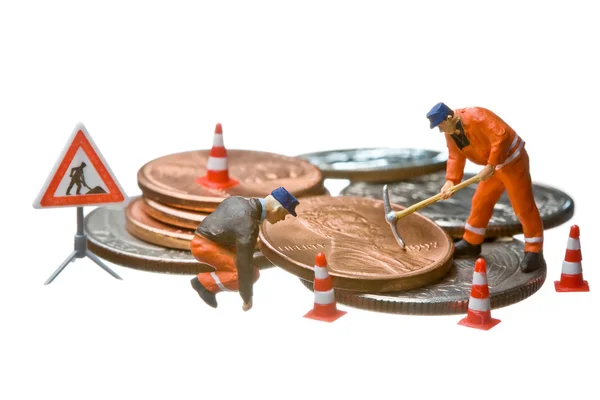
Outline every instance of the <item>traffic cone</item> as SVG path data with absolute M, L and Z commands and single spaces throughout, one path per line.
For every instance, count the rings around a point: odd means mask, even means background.
M 491 317 L 491 313 L 489 289 L 487 280 L 486 263 L 483 258 L 477 258 L 474 270 L 471 293 L 468 305 L 468 311 L 467 316 L 458 322 L 459 325 L 485 330 L 489 330 L 501 321 Z
M 346 312 L 337 309 L 335 298 L 335 293 L 332 284 L 331 278 L 328 274 L 326 256 L 322 253 L 318 253 L 316 256 L 314 270 L 315 275 L 314 282 L 314 295 L 315 297 L 313 309 L 308 312 L 304 317 L 327 322 L 332 322 L 343 316 Z
M 204 176 L 196 179 L 197 183 L 206 187 L 223 189 L 231 187 L 239 184 L 239 182 L 229 177 L 228 171 L 227 152 L 224 146 L 221 123 L 217 123 L 214 134 L 212 147 L 210 151 L 207 163 L 207 174 Z
M 583 280 L 582 267 L 582 257 L 579 238 L 580 234 L 579 226 L 573 225 L 570 230 L 570 234 L 568 239 L 566 252 L 562 267 L 561 277 L 560 281 L 554 281 L 556 292 L 589 292 L 589 286 L 587 281 Z

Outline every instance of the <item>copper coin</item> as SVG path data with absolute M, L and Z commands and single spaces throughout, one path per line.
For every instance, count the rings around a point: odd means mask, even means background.
M 472 199 L 478 184 L 473 184 L 453 194 L 449 199 L 441 200 L 423 208 L 419 212 L 437 223 L 453 237 L 458 238 L 463 236 L 465 224 L 470 214 Z M 565 193 L 553 188 L 533 183 L 533 189 L 534 197 L 545 229 L 549 229 L 560 225 L 569 220 L 574 214 L 574 200 Z M 388 184 L 390 201 L 407 207 L 438 194 L 445 181 L 445 170 L 405 181 Z M 494 207 L 494 211 L 486 230 L 486 238 L 511 236 L 523 233 L 523 228 L 511 205 L 506 190 Z M 343 189 L 339 195 L 357 196 L 381 199 L 383 195 L 383 184 L 375 183 L 355 182 Z M 475 175 L 471 173 L 465 173 L 463 181 Z
M 215 208 L 219 205 L 220 201 L 216 203 L 207 203 L 201 202 L 197 203 L 193 210 L 183 206 L 177 204 L 165 203 L 160 203 L 166 206 L 175 209 L 183 210 L 188 211 L 194 213 L 204 214 L 208 214 L 215 210 Z M 330 196 L 329 190 L 323 186 L 323 187 L 314 189 L 314 191 L 308 192 L 301 196 L 298 196 L 299 199 L 306 197 L 318 196 L 323 195 Z
M 84 229 L 88 239 L 88 249 L 99 257 L 119 265 L 139 270 L 166 273 L 194 275 L 203 272 L 211 272 L 215 270 L 212 266 L 198 262 L 193 256 L 189 250 L 179 250 L 155 245 L 139 239 L 129 233 L 126 228 L 125 208 L 128 203 L 107 207 L 98 207 L 85 216 Z M 256 251 L 253 256 L 253 263 L 260 269 L 266 269 L 274 266 L 260 252 Z
M 320 170 L 310 163 L 299 158 L 264 152 L 241 150 L 227 150 L 229 174 L 230 178 L 240 181 L 238 185 L 225 189 L 216 189 L 204 187 L 196 182 L 197 178 L 205 176 L 209 150 L 199 150 L 168 155 L 149 162 L 140 169 L 137 176 L 139 186 L 146 197 L 159 202 L 174 205 L 190 210 L 205 211 L 219 203 L 225 198 L 232 196 L 257 197 L 265 197 L 275 188 L 283 186 L 295 196 L 299 197 L 322 192 L 324 178 Z
M 348 179 L 352 181 L 371 182 L 390 182 L 411 178 L 445 169 L 447 160 L 447 154 L 437 151 L 408 148 L 358 148 L 326 151 L 304 154 L 297 156 L 319 167 L 326 178 Z
M 424 287 L 396 293 L 374 294 L 358 294 L 336 290 L 335 295 L 339 303 L 366 310 L 394 314 L 425 315 L 446 315 L 467 313 L 472 282 L 474 265 L 477 258 L 482 256 L 486 261 L 491 307 L 498 308 L 510 305 L 526 299 L 538 291 L 545 282 L 547 272 L 547 268 L 542 268 L 530 273 L 522 273 L 519 268 L 520 261 L 523 257 L 524 246 L 522 242 L 512 238 L 501 238 L 492 242 L 485 242 L 482 247 L 482 255 L 475 257 L 454 258 L 454 264 L 450 271 L 441 281 Z M 309 289 L 313 290 L 313 281 L 301 281 Z
M 209 214 L 207 213 L 193 212 L 191 211 L 180 209 L 154 201 L 150 199 L 144 198 L 146 204 L 144 210 L 148 215 L 157 220 L 166 224 L 186 229 L 195 230 L 203 219 Z
M 260 235 L 262 253 L 274 264 L 306 280 L 314 280 L 315 255 L 322 251 L 327 258 L 329 271 L 334 287 L 359 292 L 388 292 L 421 287 L 441 279 L 449 270 L 452 264 L 453 244 L 449 236 L 432 221 L 416 212 L 398 221 L 397 227 L 407 246 L 403 249 L 397 243 L 384 216 L 383 201 L 357 197 L 336 197 L 320 196 L 303 199 L 297 209 L 298 218 L 289 217 L 275 225 L 263 223 Z M 402 210 L 397 204 L 393 209 Z
M 195 229 L 181 228 L 164 223 L 151 217 L 146 211 L 150 208 L 146 203 L 145 199 L 138 197 L 134 197 L 125 210 L 126 229 L 134 236 L 141 240 L 161 246 L 174 249 L 189 250 L 189 244 L 193 237 Z M 257 250 L 259 246 L 257 243 Z
M 133 236 L 150 243 L 174 249 L 189 250 L 189 244 L 192 239 L 194 234 L 193 230 L 177 228 L 154 219 L 145 212 L 146 205 L 142 197 L 138 197 L 130 202 L 125 211 L 126 223 L 126 228 Z

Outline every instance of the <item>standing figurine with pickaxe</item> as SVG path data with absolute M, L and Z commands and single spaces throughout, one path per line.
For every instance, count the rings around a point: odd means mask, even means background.
M 384 201 L 386 205 L 386 217 L 399 243 L 403 246 L 395 224 L 396 220 L 427 205 L 439 200 L 449 198 L 454 192 L 475 182 L 480 181 L 473 197 L 471 212 L 467 221 L 463 238 L 455 244 L 455 256 L 476 256 L 480 254 L 487 226 L 492 216 L 494 207 L 506 189 L 512 206 L 523 227 L 525 239 L 525 255 L 520 264 L 520 269 L 524 272 L 530 272 L 546 266 L 543 254 L 543 225 L 539 211 L 535 203 L 529 165 L 529 157 L 524 147 L 525 143 L 508 124 L 491 111 L 480 107 L 472 107 L 453 110 L 443 103 L 437 103 L 426 115 L 430 122 L 431 130 L 438 126 L 439 131 L 445 134 L 449 155 L 446 172 L 446 181 L 439 194 L 399 212 L 392 212 L 386 187 L 384 187 Z M 461 183 L 467 159 L 475 164 L 484 166 L 476 176 Z

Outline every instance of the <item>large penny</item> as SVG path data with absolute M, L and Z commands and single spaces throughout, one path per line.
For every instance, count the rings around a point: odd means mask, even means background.
M 215 270 L 207 264 L 200 263 L 194 258 L 190 251 L 172 249 L 155 245 L 136 238 L 127 231 L 126 227 L 125 208 L 128 203 L 120 205 L 96 208 L 85 217 L 84 229 L 88 237 L 88 248 L 99 257 L 119 265 L 145 271 L 193 275 L 202 272 L 211 272 Z M 254 263 L 260 270 L 274 266 L 258 250 L 254 255 Z
M 158 158 L 142 166 L 137 175 L 138 184 L 145 196 L 156 201 L 195 211 L 211 211 L 225 198 L 232 196 L 257 197 L 264 197 L 281 185 L 297 197 L 320 194 L 324 191 L 324 178 L 320 170 L 310 163 L 299 158 L 263 152 L 240 150 L 227 150 L 228 160 L 229 176 L 238 181 L 238 185 L 225 189 L 214 189 L 203 186 L 196 182 L 197 178 L 205 176 L 209 150 L 200 150 L 173 154 Z
M 358 294 L 336 290 L 336 299 L 339 303 L 366 310 L 396 314 L 429 315 L 441 315 L 467 313 L 473 275 L 474 264 L 477 257 L 455 258 L 453 267 L 447 275 L 439 282 L 428 286 L 397 293 L 375 294 Z M 510 305 L 526 299 L 538 291 L 545 281 L 547 271 L 545 267 L 530 273 L 522 273 L 518 267 L 523 255 L 524 244 L 516 239 L 504 238 L 493 242 L 487 242 L 483 244 L 481 256 L 486 260 L 491 307 L 498 308 Z M 302 280 L 303 285 L 313 290 L 313 282 Z
M 435 151 L 409 148 L 359 148 L 317 152 L 305 154 L 298 156 L 317 166 L 323 173 L 326 178 L 348 179 L 352 181 L 373 182 L 391 182 L 410 178 L 445 169 L 447 160 L 447 154 Z
M 477 184 L 473 184 L 454 193 L 449 199 L 438 201 L 417 211 L 434 221 L 455 238 L 462 237 L 465 225 L 471 209 L 471 203 Z M 556 189 L 550 187 L 534 184 L 533 188 L 535 201 L 540 213 L 545 230 L 561 225 L 574 215 L 574 201 L 570 196 Z M 406 181 L 387 184 L 391 202 L 407 207 L 438 194 L 445 181 L 445 172 L 441 171 Z M 505 192 L 495 206 L 493 215 L 486 230 L 486 238 L 496 237 L 511 236 L 523 233 L 523 229 L 510 203 L 507 193 Z M 377 199 L 381 199 L 383 195 L 383 184 L 355 182 L 343 189 L 339 195 L 344 196 L 360 196 Z M 475 175 L 465 173 L 463 181 Z
M 440 279 L 447 273 L 452 264 L 453 245 L 449 236 L 432 221 L 418 214 L 413 214 L 398 221 L 397 226 L 406 244 L 404 249 L 398 245 L 384 216 L 383 201 L 357 197 L 337 197 L 318 196 L 303 199 L 297 209 L 298 218 L 288 218 L 274 225 L 263 223 L 260 235 L 262 252 L 273 263 L 306 280 L 313 280 L 316 253 L 322 252 L 326 255 L 333 287 L 360 292 L 388 292 L 424 286 Z M 395 210 L 403 209 L 396 205 Z

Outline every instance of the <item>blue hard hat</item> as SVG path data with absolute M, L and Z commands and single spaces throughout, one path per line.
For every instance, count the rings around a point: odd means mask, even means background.
M 296 206 L 299 205 L 299 201 L 290 193 L 283 187 L 279 187 L 271 192 L 271 194 L 289 213 L 295 217 L 297 216 L 295 209 Z
M 447 116 L 453 113 L 451 109 L 446 105 L 442 101 L 433 107 L 426 115 L 430 122 L 430 128 L 432 129 L 439 125 L 442 121 L 446 119 Z

